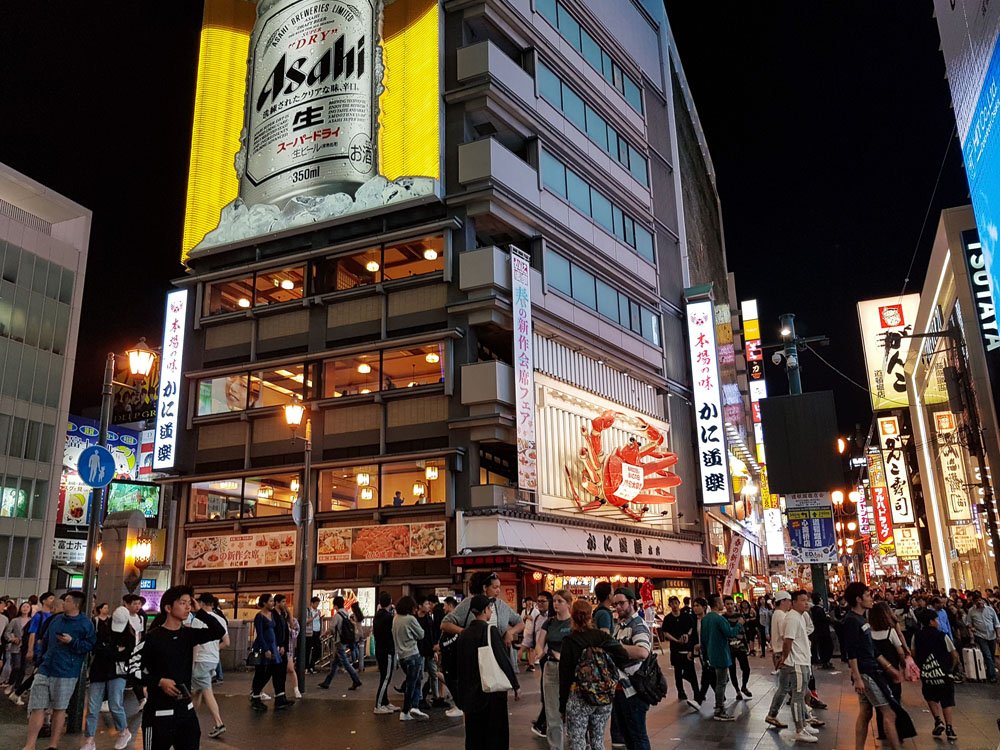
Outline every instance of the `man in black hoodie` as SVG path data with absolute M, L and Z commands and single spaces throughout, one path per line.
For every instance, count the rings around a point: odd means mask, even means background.
M 379 593 L 378 606 L 373 618 L 372 634 L 374 639 L 376 660 L 379 672 L 379 685 L 377 689 L 374 714 L 391 714 L 400 709 L 389 702 L 388 691 L 392 676 L 397 665 L 395 653 L 395 647 L 392 632 L 392 624 L 394 613 L 391 596 L 386 590 Z

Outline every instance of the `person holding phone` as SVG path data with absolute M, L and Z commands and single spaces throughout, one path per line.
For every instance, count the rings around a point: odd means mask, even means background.
M 160 604 L 160 612 L 151 624 L 147 636 L 140 646 L 142 680 L 147 688 L 148 696 L 142 719 L 143 743 L 144 750 L 197 750 L 200 745 L 201 730 L 192 700 L 190 687 L 192 680 L 194 646 L 220 641 L 226 635 L 226 631 L 216 618 L 206 612 L 194 598 L 192 588 L 185 586 L 174 586 L 164 592 Z M 200 629 L 184 625 L 192 611 L 195 618 L 206 626 Z

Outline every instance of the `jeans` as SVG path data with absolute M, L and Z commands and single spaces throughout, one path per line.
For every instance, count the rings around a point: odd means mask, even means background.
M 322 648 L 321 641 L 321 635 L 319 631 L 308 635 L 308 643 L 306 664 L 308 669 L 315 669 L 316 664 L 320 657 Z
M 997 677 L 997 672 L 994 659 L 996 639 L 989 640 L 975 635 L 975 641 L 976 645 L 982 652 L 987 672 L 988 679 L 992 680 Z
M 616 723 L 622 734 L 627 750 L 650 750 L 650 742 L 646 727 L 646 716 L 649 706 L 636 695 L 626 698 L 623 690 L 618 690 L 615 694 L 613 704 L 613 714 L 617 719 Z
M 115 727 L 120 733 L 127 728 L 127 719 L 124 708 L 124 694 L 126 683 L 125 677 L 121 676 L 106 682 L 91 682 L 88 688 L 88 707 L 85 730 L 85 737 L 91 738 L 95 736 L 102 703 L 106 696 Z
M 694 665 L 694 661 L 685 654 L 678 654 L 677 660 L 672 665 L 674 669 L 675 683 L 679 698 L 683 699 L 685 696 L 684 681 L 686 680 L 691 686 L 692 690 L 692 696 L 696 698 L 699 694 L 699 687 Z
M 714 685 L 715 697 L 715 708 L 716 712 L 724 711 L 725 705 L 725 698 L 727 682 L 729 677 L 729 667 L 724 667 L 720 668 L 714 668 L 715 674 L 715 681 Z
M 776 717 L 786 696 L 793 691 L 795 680 L 795 668 L 791 666 L 782 666 L 778 678 L 778 688 L 772 699 L 768 715 L 772 717 Z
M 732 684 L 738 694 L 740 691 L 740 684 L 746 686 L 751 673 L 748 657 L 747 653 L 732 653 L 733 663 L 729 666 L 728 670 Z M 742 684 L 737 681 L 737 663 L 738 661 L 742 675 Z
M 439 695 L 439 678 L 436 660 L 433 655 L 422 657 L 424 661 L 424 670 L 428 679 L 423 684 L 422 693 L 428 702 L 438 699 Z
M 559 710 L 560 702 L 559 671 L 559 662 L 548 658 L 544 666 L 542 681 L 546 719 L 546 733 L 549 750 L 563 750 L 563 726 Z
M 348 647 L 339 642 L 336 646 L 336 653 L 330 673 L 323 681 L 323 685 L 329 686 L 340 667 L 343 667 L 351 678 L 353 684 L 358 685 L 362 683 L 356 670 L 352 666 L 348 653 Z
M 417 654 L 400 659 L 400 664 L 406 675 L 406 679 L 404 691 L 404 700 L 403 711 L 408 712 L 412 709 L 418 707 L 420 700 L 420 690 L 424 661 L 422 656 Z
M 224 678 L 222 664 L 221 666 L 221 661 L 217 663 L 215 673 L 215 677 L 218 682 L 222 682 Z

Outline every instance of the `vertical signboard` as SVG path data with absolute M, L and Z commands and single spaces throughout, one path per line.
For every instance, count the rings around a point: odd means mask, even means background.
M 188 290 L 176 290 L 167 295 L 159 385 L 153 459 L 153 470 L 158 471 L 173 468 L 176 462 L 176 438 L 181 424 L 179 406 L 182 383 L 182 371 Z
M 919 537 L 918 528 L 911 526 L 895 527 L 895 545 L 897 557 L 902 560 L 919 560 L 921 556 L 921 547 Z
M 838 559 L 834 526 L 834 515 L 831 495 L 827 492 L 814 492 L 812 493 L 793 493 L 786 496 L 786 510 L 791 547 L 791 560 L 799 564 L 813 564 L 836 563 Z
M 972 521 L 972 511 L 969 497 L 966 467 L 966 450 L 958 433 L 956 419 L 954 413 L 942 411 L 934 414 L 938 446 L 938 458 L 940 462 L 949 521 Z
M 906 462 L 900 435 L 899 419 L 894 416 L 877 418 L 886 484 L 890 500 L 891 515 L 893 524 L 908 524 L 915 523 L 915 515 Z
M 911 341 L 907 336 L 912 333 L 912 328 L 919 306 L 919 294 L 915 293 L 903 296 L 858 302 L 858 309 L 865 360 L 873 411 L 908 406 L 905 376 L 905 364 Z
M 535 405 L 530 284 L 530 259 L 515 248 L 511 248 L 512 292 L 516 422 L 519 490 L 537 491 L 537 469 L 535 419 Z
M 863 538 L 869 537 L 871 532 L 869 520 L 869 511 L 866 494 L 862 485 L 857 488 L 858 492 L 857 512 L 859 535 Z
M 744 542 L 744 537 L 734 532 L 732 536 L 727 558 L 727 574 L 724 582 L 723 591 L 723 595 L 727 595 L 731 594 L 738 574 L 740 560 L 740 556 Z
M 868 453 L 869 486 L 874 514 L 874 525 L 879 557 L 884 557 L 894 554 L 894 546 L 892 522 L 889 497 L 884 468 L 880 452 L 875 451 Z
M 695 421 L 703 503 L 707 505 L 725 505 L 732 501 L 721 404 L 721 393 L 716 345 L 713 302 L 707 298 L 687 303 L 688 335 L 694 397 Z
M 996 306 L 994 302 L 994 289 L 993 282 L 986 267 L 986 262 L 977 230 L 968 230 L 961 233 L 961 240 L 965 251 L 966 269 L 968 275 L 978 329 L 983 347 L 992 394 L 1000 394 L 1000 330 L 998 326 Z

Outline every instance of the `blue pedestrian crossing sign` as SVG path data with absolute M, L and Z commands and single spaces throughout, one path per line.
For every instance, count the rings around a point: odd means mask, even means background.
M 91 445 L 81 452 L 77 466 L 77 470 L 81 480 L 90 487 L 97 488 L 102 488 L 106 486 L 114 479 L 115 471 L 115 461 L 111 453 L 107 448 L 97 445 Z

